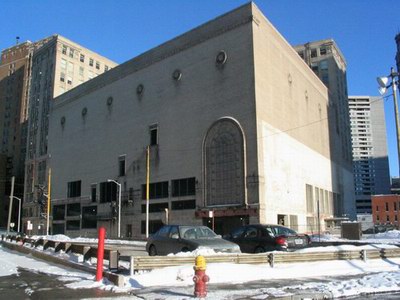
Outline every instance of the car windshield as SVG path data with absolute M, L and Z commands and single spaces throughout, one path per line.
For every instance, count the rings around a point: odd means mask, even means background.
M 210 238 L 216 238 L 217 236 L 212 230 L 207 227 L 203 226 L 182 226 L 179 228 L 180 232 L 180 236 L 185 239 L 191 239 Z

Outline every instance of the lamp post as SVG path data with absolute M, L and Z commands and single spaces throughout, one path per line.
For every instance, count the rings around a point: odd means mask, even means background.
M 20 228 L 21 212 L 21 204 L 22 200 L 19 198 L 15 196 L 13 196 L 13 199 L 17 199 L 19 202 L 18 218 L 18 223 L 17 232 L 20 232 Z
M 392 87 L 393 93 L 394 110 L 395 114 L 396 131 L 397 137 L 398 162 L 399 166 L 399 173 L 400 171 L 400 145 L 399 114 L 398 110 L 397 93 L 397 89 L 398 81 L 396 81 L 396 77 L 399 77 L 399 73 L 395 72 L 393 67 L 392 66 L 391 71 L 391 72 L 388 76 L 384 77 L 377 77 L 377 81 L 380 87 L 379 86 L 379 91 L 381 95 L 385 94 L 388 88 Z M 389 82 L 389 79 L 391 79 L 391 82 Z
M 118 201 L 118 226 L 117 237 L 120 238 L 120 234 L 121 220 L 121 184 L 114 180 L 110 179 L 109 179 L 106 181 L 116 183 L 114 184 L 118 185 L 119 192 Z

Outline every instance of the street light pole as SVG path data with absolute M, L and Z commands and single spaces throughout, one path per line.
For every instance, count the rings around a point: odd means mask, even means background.
M 13 198 L 14 190 L 14 186 L 15 178 L 16 177 L 12 176 L 11 181 L 11 193 L 9 199 L 10 197 L 9 210 L 8 215 L 7 232 L 8 234 L 10 231 L 10 226 L 12 210 Z
M 110 179 L 109 179 L 106 181 L 116 183 L 114 184 L 118 185 L 119 192 L 118 203 L 118 226 L 117 237 L 120 238 L 121 226 L 121 184 L 114 180 Z
M 397 95 L 397 88 L 398 82 L 396 81 L 396 77 L 399 77 L 399 73 L 395 72 L 393 66 L 391 69 L 391 73 L 386 77 L 378 77 L 377 79 L 378 83 L 380 86 L 379 91 L 381 95 L 385 94 L 388 88 L 392 86 L 393 94 L 394 109 L 395 117 L 396 133 L 397 141 L 398 158 L 399 170 L 400 173 L 400 125 L 398 108 Z M 389 82 L 389 77 L 391 80 L 390 84 Z
M 13 196 L 13 199 L 17 199 L 19 202 L 18 218 L 18 223 L 17 221 L 18 226 L 17 228 L 17 232 L 20 232 L 20 228 L 21 212 L 21 204 L 22 200 L 19 198 L 15 196 Z

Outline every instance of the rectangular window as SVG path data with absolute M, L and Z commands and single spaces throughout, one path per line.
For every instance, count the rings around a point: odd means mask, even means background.
M 196 207 L 196 201 L 194 200 L 185 200 L 181 201 L 172 201 L 171 205 L 171 209 L 174 210 L 182 210 L 195 209 Z
M 67 54 L 67 46 L 63 45 L 62 48 L 62 54 Z
M 92 184 L 91 187 L 91 200 L 92 202 L 96 202 L 97 200 L 97 184 Z
M 67 78 L 67 84 L 72 85 L 72 78 L 73 77 L 69 76 Z
M 69 198 L 80 197 L 81 195 L 81 181 L 79 180 L 80 181 L 68 182 L 68 186 L 67 197 Z
M 327 54 L 327 50 L 326 47 L 321 47 L 320 50 L 320 55 L 326 55 Z
M 69 57 L 73 58 L 74 56 L 74 49 L 70 48 L 69 53 Z
M 84 68 L 80 66 L 79 69 L 79 75 L 82 76 L 84 75 Z
M 166 182 L 150 183 L 149 188 L 149 199 L 155 199 L 164 198 L 168 198 L 169 195 L 168 190 L 168 181 L 164 181 Z M 142 199 L 145 200 L 146 198 L 146 184 L 143 184 L 142 187 Z
M 156 123 L 155 125 L 151 125 L 149 128 L 150 132 L 150 144 L 151 146 L 158 145 L 158 126 Z
M 398 216 L 396 215 L 394 215 L 395 221 L 396 223 L 398 220 Z
M 165 212 L 165 209 L 168 208 L 168 203 L 166 202 L 162 203 L 159 203 L 149 204 L 149 213 L 154 213 Z M 146 213 L 146 205 L 142 205 L 141 208 L 142 213 Z
M 93 66 L 94 65 L 94 61 L 91 57 L 89 60 L 89 66 Z
M 386 216 L 386 221 L 389 222 L 390 220 L 389 215 Z
M 149 220 L 149 233 L 152 234 L 156 232 L 164 225 L 162 221 L 163 220 Z M 141 233 L 144 234 L 146 233 L 146 221 L 142 221 L 141 224 Z
M 394 207 L 394 211 L 397 211 L 397 203 L 395 202 L 393 203 Z
M 313 58 L 317 57 L 317 49 L 311 49 L 311 58 Z
M 68 62 L 67 67 L 67 69 L 68 73 L 73 75 L 74 69 L 74 64 L 70 62 Z
M 125 165 L 126 167 L 125 161 L 126 157 L 125 155 L 121 155 L 120 157 L 119 155 L 119 176 L 125 176 Z
M 68 220 L 66 224 L 67 230 L 80 230 L 80 220 Z
M 60 234 L 64 234 L 65 232 L 65 224 L 63 223 L 59 224 L 53 224 L 52 227 L 52 233 L 53 235 Z
M 60 80 L 61 82 L 65 82 L 65 73 L 61 72 L 60 75 Z
M 132 238 L 132 224 L 127 224 L 126 227 L 126 238 Z
M 60 220 L 64 220 L 65 218 L 65 205 L 54 205 L 53 208 L 52 213 L 54 222 L 55 221 Z
M 81 211 L 81 207 L 80 203 L 70 203 L 72 204 L 67 204 L 67 216 L 71 216 L 69 217 L 76 216 L 80 216 Z
M 97 227 L 97 206 L 89 206 L 85 207 L 82 207 L 82 230 L 83 228 L 90 229 L 96 229 Z
M 100 69 L 100 64 L 97 60 L 96 63 L 96 69 Z
M 193 178 L 188 178 L 182 179 L 172 180 L 172 196 L 174 197 L 187 196 L 195 195 L 195 177 L 191 177 Z
M 312 185 L 306 184 L 306 201 L 307 213 L 314 213 L 314 204 L 313 193 L 313 189 Z
M 81 54 L 80 55 L 80 62 L 84 62 L 85 59 L 85 55 Z
M 387 201 L 385 204 L 386 211 L 389 211 L 389 204 Z
M 67 61 L 65 59 L 61 59 L 60 66 L 60 67 L 62 70 L 66 70 L 67 65 Z
M 100 203 L 103 203 L 115 201 L 117 200 L 117 185 L 113 182 L 104 182 L 100 183 Z

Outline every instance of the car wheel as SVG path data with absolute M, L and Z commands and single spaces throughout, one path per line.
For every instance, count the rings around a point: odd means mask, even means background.
M 262 253 L 266 252 L 264 248 L 262 247 L 256 247 L 254 251 L 254 253 Z
M 157 255 L 157 251 L 155 246 L 153 245 L 151 245 L 149 249 L 149 256 L 155 256 Z

